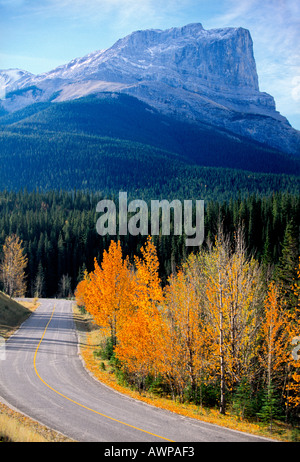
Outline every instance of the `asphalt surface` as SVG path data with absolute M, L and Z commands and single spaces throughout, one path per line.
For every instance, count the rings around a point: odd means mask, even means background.
M 151 406 L 121 394 L 98 382 L 86 371 L 78 354 L 77 335 L 72 316 L 72 302 L 64 300 L 42 299 L 39 307 L 12 337 L 6 342 L 5 359 L 0 359 L 0 396 L 9 404 L 27 415 L 77 441 L 82 442 L 152 442 L 159 443 L 178 442 L 252 442 L 267 441 L 266 439 L 188 418 Z

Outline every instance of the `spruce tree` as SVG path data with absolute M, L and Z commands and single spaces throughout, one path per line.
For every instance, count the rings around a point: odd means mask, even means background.
M 273 424 L 273 420 L 282 418 L 282 413 L 280 409 L 279 399 L 275 388 L 273 383 L 271 382 L 267 387 L 264 394 L 262 405 L 260 412 L 258 412 L 258 416 L 264 424 L 269 424 L 270 431 L 272 431 Z
M 290 221 L 287 225 L 285 230 L 281 253 L 278 264 L 275 271 L 275 278 L 279 285 L 281 294 L 285 299 L 288 308 L 292 308 L 297 301 L 292 288 L 297 278 L 297 267 L 299 255 L 298 241 L 297 241 L 294 222 Z

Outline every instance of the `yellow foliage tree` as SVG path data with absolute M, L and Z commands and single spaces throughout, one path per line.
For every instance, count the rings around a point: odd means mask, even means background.
M 11 297 L 21 297 L 25 295 L 26 290 L 25 269 L 27 265 L 27 256 L 23 252 L 22 243 L 24 242 L 16 235 L 14 234 L 6 238 L 3 248 L 3 259 L 0 266 L 0 276 L 4 287 L 4 291 Z
M 250 377 L 252 361 L 255 353 L 255 342 L 258 322 L 257 315 L 257 304 L 260 296 L 259 269 L 257 262 L 253 259 L 247 260 L 241 233 L 236 235 L 235 250 L 232 252 L 228 241 L 220 234 L 213 249 L 204 255 L 205 291 L 205 308 L 207 329 L 213 342 L 210 353 L 212 374 L 217 367 L 220 379 L 220 412 L 225 414 L 225 387 L 232 391 L 243 377 Z
M 235 234 L 234 244 L 219 233 L 216 243 L 209 250 L 190 255 L 180 271 L 170 277 L 168 286 L 163 290 L 159 276 L 159 264 L 156 249 L 150 236 L 141 250 L 141 257 L 134 257 L 134 266 L 130 265 L 128 259 L 123 259 L 120 242 L 112 241 L 108 251 L 104 252 L 101 267 L 95 259 L 95 270 L 89 274 L 85 273 L 84 280 L 79 283 L 76 290 L 77 304 L 85 306 L 99 325 L 107 329 L 114 342 L 114 351 L 121 365 L 141 391 L 148 376 L 161 377 L 167 382 L 174 397 L 178 394 L 182 399 L 186 389 L 195 394 L 204 384 L 219 381 L 220 393 L 220 412 L 225 413 L 226 407 L 225 398 L 226 390 L 232 393 L 246 382 L 249 387 L 263 370 L 266 385 L 275 378 L 286 393 L 288 405 L 296 407 L 300 405 L 300 358 L 291 355 L 292 342 L 299 337 L 300 305 L 299 284 L 294 288 L 299 300 L 298 306 L 291 312 L 281 305 L 278 289 L 274 282 L 270 283 L 266 298 L 262 285 L 262 277 L 258 263 L 253 257 L 248 259 L 241 231 Z M 300 261 L 298 275 L 300 278 Z
M 235 251 L 230 256 L 228 263 L 227 280 L 225 293 L 226 299 L 226 307 L 228 310 L 228 326 L 227 357 L 226 361 L 227 369 L 227 373 L 230 379 L 229 385 L 232 389 L 245 378 L 250 382 L 254 378 L 255 368 L 253 368 L 253 362 L 257 355 L 258 348 L 257 335 L 259 328 L 260 318 L 258 308 L 261 302 L 262 296 L 262 292 L 261 277 L 258 263 L 254 258 L 247 259 L 243 242 L 240 235 L 237 239 Z

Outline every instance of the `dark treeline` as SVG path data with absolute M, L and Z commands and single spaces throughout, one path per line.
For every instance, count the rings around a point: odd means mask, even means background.
M 286 191 L 297 195 L 300 189 L 299 159 L 293 160 L 287 156 L 261 151 L 251 156 L 243 143 L 238 143 L 240 151 L 236 153 L 234 161 L 223 150 L 223 144 L 219 143 L 219 149 L 212 154 L 200 146 L 194 157 L 179 154 L 138 142 L 127 140 L 76 133 L 36 130 L 6 131 L 0 130 L 0 159 L 1 165 L 0 190 L 18 191 L 24 189 L 31 191 L 38 189 L 43 191 L 60 190 L 88 190 L 92 192 L 100 191 L 105 195 L 110 195 L 117 191 L 127 191 L 131 196 L 149 200 L 160 198 L 176 198 L 180 200 L 193 198 L 209 200 L 228 200 L 232 197 L 245 197 L 249 194 L 269 195 L 274 191 Z
M 27 272 L 27 295 L 48 297 L 63 296 L 73 293 L 77 284 L 82 278 L 84 270 L 92 271 L 94 267 L 94 258 L 101 262 L 104 249 L 108 249 L 111 238 L 99 236 L 96 230 L 96 223 L 99 215 L 96 211 L 96 204 L 101 199 L 99 195 L 80 191 L 74 192 L 12 192 L 2 191 L 0 195 L 0 259 L 2 255 L 2 249 L 6 236 L 16 233 L 23 241 L 23 246 L 28 258 Z M 259 261 L 274 268 L 280 261 L 285 245 L 294 246 L 295 266 L 300 252 L 299 244 L 300 218 L 300 196 L 284 192 L 262 197 L 252 195 L 248 197 L 225 202 L 205 201 L 205 246 L 208 241 L 213 241 L 218 229 L 218 224 L 222 223 L 225 232 L 232 235 L 239 225 L 243 226 L 248 252 L 253 253 Z M 158 253 L 162 282 L 166 282 L 168 277 L 194 249 L 185 245 L 185 236 L 174 236 L 171 232 L 171 236 L 155 236 L 154 240 Z M 131 258 L 138 253 L 147 236 L 121 236 L 122 250 Z

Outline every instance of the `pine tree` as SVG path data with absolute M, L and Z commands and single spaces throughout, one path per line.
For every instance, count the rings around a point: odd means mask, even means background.
M 261 410 L 257 414 L 261 421 L 265 423 L 269 425 L 270 432 L 271 430 L 272 432 L 273 420 L 281 417 L 281 413 L 280 408 L 279 399 L 277 395 L 276 390 L 272 382 L 270 382 L 265 390 Z
M 279 284 L 280 291 L 281 295 L 285 298 L 288 308 L 292 307 L 296 304 L 297 300 L 294 294 L 292 289 L 294 283 L 297 278 L 297 268 L 299 253 L 298 244 L 295 231 L 295 226 L 292 221 L 287 224 L 282 245 L 282 249 L 281 254 L 278 265 L 275 272 L 275 277 Z
M 247 377 L 243 377 L 234 395 L 233 402 L 233 409 L 242 421 L 245 418 L 250 418 L 253 414 L 253 406 L 251 398 L 251 386 Z

